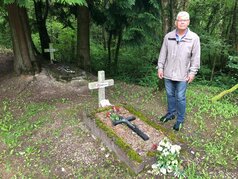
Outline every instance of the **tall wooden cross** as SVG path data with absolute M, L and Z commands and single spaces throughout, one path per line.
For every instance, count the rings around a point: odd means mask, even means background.
M 103 102 L 104 104 L 106 100 L 105 97 L 105 87 L 111 86 L 114 85 L 114 81 L 113 79 L 105 80 L 105 72 L 103 71 L 98 71 L 98 81 L 96 82 L 92 82 L 88 84 L 88 88 L 91 89 L 98 89 L 99 92 L 98 93 L 99 107 L 104 107 Z
M 49 48 L 48 49 L 44 49 L 44 52 L 49 52 L 50 54 L 50 58 L 51 64 L 53 64 L 54 56 L 54 52 L 58 50 L 53 48 L 53 43 L 49 43 Z

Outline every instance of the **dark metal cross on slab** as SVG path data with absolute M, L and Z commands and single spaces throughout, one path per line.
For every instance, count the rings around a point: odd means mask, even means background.
M 117 120 L 113 121 L 113 125 L 115 126 L 119 124 L 125 124 L 138 135 L 144 140 L 145 140 L 145 141 L 149 139 L 149 137 L 144 133 L 135 125 L 134 125 L 129 121 L 132 121 L 136 119 L 134 116 L 132 116 L 125 118 L 121 116 L 119 116 L 120 118 L 120 120 Z

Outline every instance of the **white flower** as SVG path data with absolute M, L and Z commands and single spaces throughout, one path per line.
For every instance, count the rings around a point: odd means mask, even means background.
M 160 146 L 158 146 L 157 149 L 158 151 L 162 152 L 163 148 Z
M 161 174 L 165 175 L 168 173 L 175 172 L 176 174 L 174 175 L 178 176 L 180 172 L 176 172 L 179 170 L 179 153 L 181 149 L 182 148 L 178 145 L 172 145 L 171 141 L 170 143 L 168 139 L 169 138 L 164 138 L 164 139 L 160 141 L 158 146 L 157 148 L 158 154 L 157 158 L 157 162 L 151 166 L 152 168 L 152 173 L 158 175 L 156 174 Z
M 164 139 L 160 141 L 159 146 L 164 146 L 166 148 L 170 148 L 172 144 L 169 142 L 167 138 L 164 138 Z
M 151 166 L 153 170 L 154 169 L 157 169 L 158 168 L 158 164 L 156 163 Z
M 163 152 L 162 155 L 167 156 L 171 153 L 167 150 Z
M 159 146 L 165 146 L 166 142 L 165 139 L 163 140 L 161 140 L 159 144 Z
M 171 149 L 172 144 L 171 143 L 167 141 L 165 145 L 165 147 L 169 149 L 170 147 Z
M 160 172 L 165 175 L 166 175 L 167 172 L 165 168 L 161 167 L 163 168 L 160 168 Z
M 174 166 L 177 166 L 178 165 L 178 161 L 177 160 L 174 160 L 170 163 Z
M 177 153 L 178 155 L 181 148 L 179 145 L 172 145 L 170 149 L 171 153 L 173 154 Z
M 173 171 L 173 168 L 170 166 L 167 167 L 167 172 L 170 173 Z

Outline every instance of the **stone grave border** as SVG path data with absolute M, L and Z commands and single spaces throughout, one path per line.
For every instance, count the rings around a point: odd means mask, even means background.
M 126 143 L 119 137 L 118 137 L 114 131 L 105 124 L 99 119 L 95 117 L 95 114 L 103 111 L 110 110 L 112 106 L 108 106 L 110 107 L 99 108 L 90 114 L 83 113 L 83 119 L 85 123 L 90 129 L 92 133 L 92 134 L 101 139 L 104 144 L 115 153 L 120 160 L 121 161 L 127 164 L 132 171 L 136 174 L 140 173 L 143 169 L 155 163 L 156 159 L 156 151 L 152 151 L 152 150 L 147 152 L 147 157 L 143 158 Z M 115 105 L 121 107 L 122 107 L 126 109 L 132 114 L 138 117 L 145 123 L 149 125 L 157 130 L 162 132 L 164 135 L 164 133 L 168 134 L 165 128 L 148 119 L 140 112 L 135 110 L 132 106 L 126 105 Z M 170 133 L 169 138 L 173 141 L 176 137 L 174 134 Z

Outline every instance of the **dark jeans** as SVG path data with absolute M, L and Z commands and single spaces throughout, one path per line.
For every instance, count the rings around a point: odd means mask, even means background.
M 168 115 L 170 116 L 174 114 L 175 115 L 177 115 L 177 122 L 183 122 L 185 117 L 186 105 L 186 94 L 187 82 L 185 81 L 174 81 L 167 79 L 165 79 L 165 85 L 167 97 L 168 107 Z

